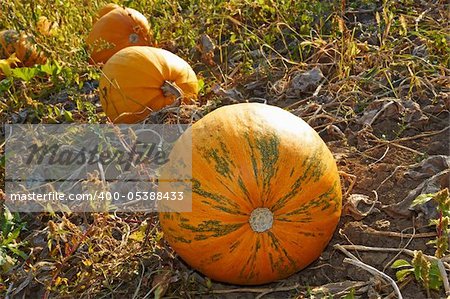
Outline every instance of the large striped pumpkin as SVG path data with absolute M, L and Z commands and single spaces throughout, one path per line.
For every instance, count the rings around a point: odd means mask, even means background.
M 339 176 L 334 158 L 326 145 L 315 131 L 301 119 L 286 111 L 273 106 L 254 103 L 246 103 L 222 107 L 210 113 L 193 125 L 177 142 L 170 156 L 170 162 L 161 170 L 162 177 L 172 174 L 177 165 L 189 165 L 179 160 L 191 159 L 190 154 L 184 154 L 192 139 L 192 212 L 167 212 L 179 202 L 161 202 L 160 222 L 166 239 L 183 260 L 212 279 L 224 282 L 247 285 L 265 283 L 284 278 L 305 267 L 319 257 L 331 238 L 340 217 L 342 199 Z

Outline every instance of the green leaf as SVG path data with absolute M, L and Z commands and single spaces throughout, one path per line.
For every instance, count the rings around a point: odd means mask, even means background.
M 433 261 L 430 268 L 429 275 L 429 286 L 431 289 L 438 290 L 442 287 L 443 283 L 443 282 L 440 271 L 438 266 L 437 261 Z
M 160 232 L 156 232 L 155 237 L 154 237 L 156 242 L 162 241 L 160 240 L 162 239 L 164 234 L 163 233 L 161 230 Z
M 207 279 L 205 280 L 207 288 L 210 289 L 212 288 L 212 282 L 209 278 L 205 278 Z
M 413 269 L 414 274 L 417 281 L 421 281 L 423 280 L 422 271 L 422 267 L 419 265 L 415 265 Z
M 438 240 L 434 239 L 429 241 L 425 244 L 428 245 L 434 245 L 438 242 L 436 241 Z
M 35 77 L 38 73 L 38 69 L 35 67 L 21 67 L 23 68 L 18 68 L 12 69 L 12 71 L 13 77 L 21 79 L 25 81 L 26 82 L 28 82 Z
M 47 63 L 39 66 L 40 71 L 48 75 L 52 75 L 53 73 L 57 71 L 57 67 L 56 66 L 51 64 L 50 61 L 47 61 Z
M 198 79 L 198 88 L 201 93 L 204 89 L 205 83 L 203 79 Z
M 1 251 L 0 252 L 0 265 L 1 269 L 0 274 L 1 272 L 5 273 L 11 269 L 15 264 L 16 263 L 16 259 L 6 254 L 5 252 Z
M 16 58 L 15 53 L 13 53 L 9 58 L 5 59 L 0 59 L 0 70 L 2 71 L 5 76 L 10 77 L 12 74 L 12 70 L 11 66 L 17 64 L 15 63 L 20 62 L 20 60 Z
M 71 112 L 66 110 L 63 110 L 64 114 L 64 115 L 66 122 L 73 122 L 74 120 Z
M 2 80 L 0 80 L 0 93 L 6 92 L 7 91 L 11 88 L 13 79 L 11 78 L 6 78 Z
M 406 269 L 400 270 L 396 272 L 396 277 L 399 282 L 403 281 L 408 275 L 414 271 L 414 269 L 413 268 L 410 268 Z
M 414 199 L 414 200 L 411 205 L 411 207 L 424 204 L 433 198 L 435 194 L 422 194 L 418 196 Z
M 145 238 L 148 225 L 147 221 L 143 221 L 145 222 L 142 222 L 138 230 L 129 235 L 129 239 L 134 240 L 140 242 L 144 241 Z
M 6 262 L 6 257 L 7 255 L 3 247 L 0 247 L 0 266 L 4 265 Z
M 17 248 L 10 245 L 9 247 L 8 245 L 8 249 L 16 255 L 21 257 L 21 258 L 25 260 L 26 259 L 28 258 L 28 255 L 21 250 L 20 250 Z
M 4 207 L 4 211 L 2 217 L 0 217 L 0 222 L 2 233 L 1 237 L 3 238 L 7 238 L 7 237 L 11 231 L 14 225 L 14 217 L 8 208 Z
M 62 66 L 56 61 L 54 61 L 54 63 L 52 75 L 55 76 L 59 74 L 60 74 L 60 73 L 62 70 Z
M 84 107 L 83 102 L 81 100 L 77 99 L 76 102 L 77 110 L 82 111 Z
M 61 110 L 56 106 L 54 106 L 53 109 L 57 117 L 58 115 L 58 117 L 61 116 Z
M 405 267 L 412 267 L 412 265 L 407 261 L 403 259 L 398 259 L 400 260 L 396 260 L 391 266 L 391 268 L 395 269 Z
M 165 292 L 165 288 L 163 286 L 159 285 L 159 287 L 158 285 L 154 292 L 154 299 L 159 299 L 163 297 L 161 296 L 163 296 Z
M 341 298 L 344 299 L 354 299 L 355 297 L 354 292 L 355 294 L 355 290 L 352 288 L 348 294 L 347 294 L 343 297 Z
M 13 231 L 8 234 L 6 239 L 3 240 L 2 244 L 5 245 L 6 245 L 16 240 L 19 236 L 21 231 L 24 226 L 24 224 L 23 224 L 18 227 L 16 227 Z

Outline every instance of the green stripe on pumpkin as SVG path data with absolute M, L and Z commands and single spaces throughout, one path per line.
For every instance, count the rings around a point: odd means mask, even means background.
M 300 206 L 299 208 L 292 211 L 286 214 L 287 216 L 307 214 L 309 215 L 310 213 L 310 209 L 320 207 L 322 211 L 323 211 L 330 208 L 331 204 L 331 202 L 335 202 L 335 198 L 337 198 L 337 182 L 335 182 L 327 191 L 316 198 Z M 334 207 L 334 209 L 337 209 L 337 203 Z
M 257 185 L 259 185 L 258 172 L 258 165 L 256 160 L 256 156 L 253 144 L 250 139 L 250 136 L 248 132 L 245 132 L 244 134 L 244 138 L 246 139 L 250 149 L 250 157 L 252 165 L 252 167 L 254 175 Z
M 274 212 L 282 208 L 286 203 L 288 201 L 294 197 L 302 190 L 302 186 L 312 180 L 316 182 L 322 177 L 325 172 L 325 168 L 326 166 L 320 158 L 322 156 L 323 150 L 320 148 L 314 152 L 312 156 L 302 162 L 302 166 L 306 168 L 303 174 L 298 178 L 296 180 L 292 186 L 290 191 L 278 200 L 273 206 L 272 211 Z
M 240 189 L 241 189 L 244 194 L 247 201 L 251 203 L 250 194 L 248 190 L 245 185 L 245 184 L 242 179 L 243 178 L 239 176 L 238 181 L 238 185 Z
M 238 248 L 241 242 L 241 240 L 237 240 L 231 244 L 230 247 L 229 253 L 231 253 L 236 249 Z
M 210 192 L 203 189 L 202 188 L 201 184 L 198 180 L 193 178 L 192 181 L 192 192 L 200 196 L 205 198 L 210 199 L 219 204 L 222 204 L 229 205 L 238 210 L 240 209 L 239 205 L 230 199 L 220 194 Z
M 236 215 L 246 215 L 246 214 L 237 209 L 233 209 L 225 207 L 226 206 L 218 205 L 214 205 L 209 202 L 205 200 L 203 200 L 202 203 L 208 205 L 212 208 L 231 214 Z
M 181 223 L 178 225 L 182 228 L 190 231 L 196 233 L 209 233 L 209 237 L 219 237 L 224 236 L 235 231 L 244 225 L 244 223 L 239 223 L 225 224 L 220 221 L 216 220 L 206 220 L 196 226 L 186 223 Z M 198 235 L 204 235 L 200 234 Z
M 214 148 L 212 149 L 207 149 L 209 150 L 203 149 L 202 152 L 202 157 L 207 160 L 210 164 L 213 160 L 215 163 L 215 169 L 217 173 L 224 177 L 229 179 L 232 180 L 232 175 L 233 173 L 231 172 L 229 160 L 219 154 L 219 150 Z
M 183 243 L 187 243 L 188 244 L 192 242 L 192 240 L 185 239 L 184 237 L 178 236 L 172 236 L 175 241 Z
M 214 262 L 218 261 L 223 258 L 223 254 L 221 253 L 217 253 L 211 256 L 211 261 Z

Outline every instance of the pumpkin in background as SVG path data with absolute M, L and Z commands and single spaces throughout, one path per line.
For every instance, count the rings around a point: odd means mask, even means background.
M 20 66 L 32 66 L 36 64 L 44 64 L 46 60 L 44 54 L 37 49 L 35 42 L 32 36 L 24 34 L 21 34 L 15 30 L 5 30 L 0 32 L 0 59 L 7 59 L 14 53 L 20 61 L 17 65 Z
M 303 268 L 318 258 L 330 240 L 340 218 L 342 197 L 338 172 L 335 160 L 326 145 L 315 131 L 301 119 L 288 112 L 277 107 L 255 103 L 245 103 L 220 107 L 197 122 L 180 137 L 170 155 L 168 164 L 163 167 L 160 178 L 173 179 L 170 175 L 184 171 L 172 172 L 180 165 L 192 165 L 192 212 L 172 212 L 182 203 L 170 201 L 161 201 L 159 217 L 165 238 L 183 260 L 212 279 L 229 283 L 246 285 L 261 284 L 285 278 Z M 192 140 L 192 155 L 184 153 Z M 179 191 L 169 185 L 160 191 Z
M 105 5 L 98 10 L 97 14 L 94 18 L 93 23 L 94 23 L 99 19 L 111 11 L 117 8 L 121 8 L 122 7 L 114 3 L 109 3 Z
M 103 68 L 99 84 L 101 105 L 106 114 L 113 123 L 134 123 L 144 120 L 152 111 L 156 111 L 175 102 L 180 97 L 185 104 L 195 99 L 198 92 L 198 82 L 195 73 L 186 61 L 171 52 L 158 48 L 138 46 L 124 48 L 110 58 Z
M 142 46 L 151 44 L 150 27 L 146 18 L 139 12 L 133 9 L 119 7 L 110 11 L 101 17 L 94 25 L 86 40 L 91 59 L 89 63 L 105 63 L 110 57 L 123 48 L 131 46 Z

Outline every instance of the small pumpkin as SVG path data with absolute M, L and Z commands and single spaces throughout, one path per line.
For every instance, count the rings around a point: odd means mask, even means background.
M 0 32 L 0 59 L 7 59 L 15 52 L 15 56 L 21 61 L 16 65 L 21 66 L 32 66 L 36 64 L 45 64 L 46 58 L 42 52 L 38 50 L 34 40 L 31 35 L 21 34 L 15 30 L 4 30 Z
M 318 258 L 330 240 L 340 218 L 342 197 L 338 172 L 335 160 L 326 145 L 319 136 L 307 123 L 290 113 L 277 107 L 255 103 L 243 103 L 220 108 L 210 113 L 193 125 L 180 137 L 170 155 L 168 164 L 161 169 L 161 178 L 169 180 L 178 179 L 171 174 L 186 173 L 185 170 L 173 172 L 180 165 L 188 168 L 192 165 L 192 212 L 168 212 L 180 207 L 181 203 L 161 200 L 159 218 L 165 238 L 183 260 L 212 279 L 229 283 L 247 285 L 262 284 L 285 278 L 303 268 Z M 169 184 L 160 191 L 178 191 Z M 192 155 L 185 150 L 192 144 Z
M 172 104 L 180 97 L 185 104 L 195 99 L 198 92 L 198 81 L 195 73 L 186 61 L 171 52 L 159 48 L 140 46 L 135 46 L 122 49 L 110 58 L 103 68 L 99 84 L 101 105 L 106 114 L 113 123 L 135 123 L 143 120 L 153 111 L 157 111 L 168 105 Z
M 94 25 L 86 40 L 91 59 L 89 63 L 104 63 L 113 55 L 123 48 L 131 46 L 142 46 L 151 44 L 150 27 L 146 18 L 139 12 L 133 9 L 119 7 L 110 11 L 101 17 Z
M 94 18 L 94 23 L 99 19 L 111 11 L 117 8 L 121 8 L 122 7 L 114 3 L 109 3 L 105 5 L 98 10 L 97 14 Z

